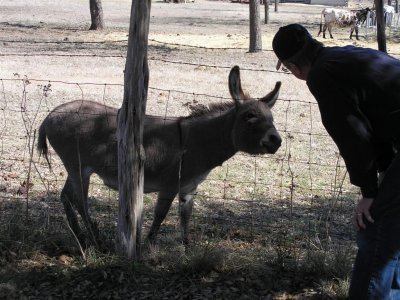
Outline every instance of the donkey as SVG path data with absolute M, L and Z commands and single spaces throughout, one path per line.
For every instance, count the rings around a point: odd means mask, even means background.
M 155 208 L 153 221 L 147 239 L 154 242 L 160 226 L 167 214 L 175 196 L 179 195 L 181 235 L 183 243 L 188 244 L 188 224 L 192 213 L 193 199 L 198 185 L 205 180 L 212 169 L 220 165 L 239 151 L 255 154 L 275 153 L 281 145 L 281 138 L 274 125 L 271 109 L 275 103 L 279 93 L 281 82 L 277 82 L 274 89 L 260 100 L 251 99 L 242 91 L 239 66 L 234 66 L 229 73 L 229 90 L 234 101 L 225 103 L 212 104 L 207 109 L 203 106 L 195 107 L 188 117 L 166 118 L 146 115 L 144 126 L 143 146 L 145 150 L 144 193 L 157 192 L 158 196 Z M 59 106 L 49 113 L 40 126 L 37 145 L 39 153 L 44 156 L 49 164 L 47 139 L 62 161 L 68 174 L 64 187 L 61 193 L 61 198 L 69 224 L 77 236 L 81 236 L 82 232 L 79 226 L 74 208 L 79 212 L 93 242 L 97 245 L 98 233 L 96 224 L 90 219 L 87 200 L 90 177 L 95 172 L 109 188 L 118 190 L 117 149 L 117 109 L 95 102 L 83 100 L 77 100 Z

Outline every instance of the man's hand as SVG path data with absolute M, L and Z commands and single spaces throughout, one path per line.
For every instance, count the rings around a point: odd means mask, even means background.
M 352 219 L 352 222 L 356 230 L 358 231 L 361 229 L 365 229 L 366 227 L 365 222 L 364 224 L 363 216 L 365 217 L 367 221 L 373 223 L 374 221 L 371 216 L 369 210 L 371 206 L 374 199 L 372 198 L 362 198 L 358 203 L 356 207 L 356 212 Z

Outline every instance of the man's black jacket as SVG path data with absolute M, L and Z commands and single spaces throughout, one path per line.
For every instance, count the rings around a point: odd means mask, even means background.
M 392 144 L 393 140 L 400 137 L 400 61 L 383 52 L 371 49 L 346 46 L 344 47 L 323 47 L 313 63 L 307 81 L 308 86 L 318 103 L 323 124 L 337 145 L 345 163 L 350 176 L 350 180 L 354 185 L 359 186 L 364 197 L 375 197 L 377 190 L 377 173 L 386 170 L 394 155 Z

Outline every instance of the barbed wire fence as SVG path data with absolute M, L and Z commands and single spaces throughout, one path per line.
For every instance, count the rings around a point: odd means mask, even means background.
M 324 249 L 350 241 L 355 237 L 348 222 L 354 202 L 359 196 L 358 190 L 350 185 L 344 164 L 337 150 L 321 125 L 317 104 L 313 101 L 280 98 L 274 110 L 277 127 L 283 138 L 282 148 L 274 155 L 255 156 L 239 153 L 220 167 L 216 168 L 200 186 L 196 197 L 191 232 L 194 241 L 223 238 L 251 241 L 262 241 L 279 252 L 282 245 L 290 242 L 293 249 L 314 247 Z M 12 236 L 23 219 L 39 227 L 35 229 L 48 232 L 48 244 L 66 244 L 65 236 L 70 236 L 59 196 L 67 175 L 55 152 L 50 151 L 52 166 L 51 170 L 44 159 L 40 159 L 36 151 L 37 130 L 41 122 L 52 109 L 60 104 L 77 99 L 94 100 L 115 107 L 120 107 L 124 87 L 119 84 L 100 84 L 93 82 L 76 82 L 23 78 L 16 74 L 16 78 L 0 79 L 0 171 L 0 197 L 1 227 Z M 190 106 L 231 100 L 210 94 L 199 94 L 171 89 L 161 89 L 150 86 L 146 113 L 167 118 L 190 114 Z M 92 215 L 112 246 L 117 214 L 117 192 L 107 189 L 95 175 L 91 182 L 89 196 Z M 176 200 L 161 230 L 161 239 L 180 235 Z M 153 212 L 154 194 L 145 196 L 145 230 L 149 228 Z M 200 66 L 194 63 L 164 60 L 169 63 Z M 276 72 L 266 69 L 246 69 L 255 72 Z M 231 66 L 206 65 L 207 67 L 227 69 Z M 31 233 L 29 228 L 20 238 Z

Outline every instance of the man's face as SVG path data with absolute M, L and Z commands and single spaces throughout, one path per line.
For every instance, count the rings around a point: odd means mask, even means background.
M 277 71 L 278 70 L 282 67 L 282 69 L 284 72 L 288 72 L 289 71 L 297 78 L 301 80 L 305 80 L 307 79 L 306 74 L 303 70 L 296 65 L 292 63 L 288 62 L 283 62 L 279 61 L 276 67 Z

